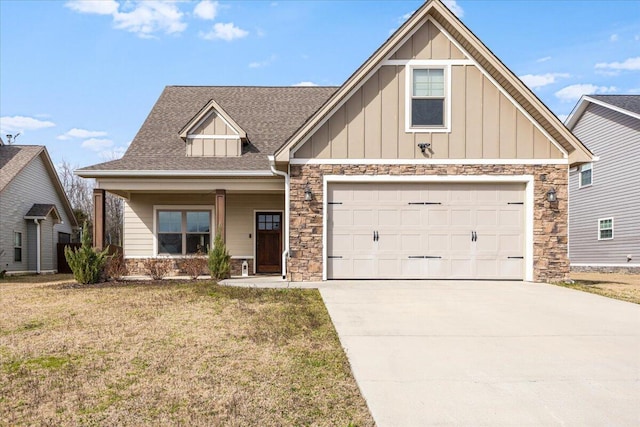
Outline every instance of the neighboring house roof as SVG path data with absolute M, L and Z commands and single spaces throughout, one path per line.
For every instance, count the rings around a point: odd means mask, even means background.
M 287 161 L 290 150 L 305 139 L 321 121 L 327 117 L 337 108 L 380 66 L 383 61 L 391 56 L 396 48 L 417 29 L 422 26 L 426 17 L 430 16 L 443 27 L 478 66 L 486 70 L 492 78 L 502 86 L 516 102 L 554 138 L 569 154 L 570 163 L 584 163 L 593 160 L 593 155 L 562 123 L 530 89 L 512 72 L 439 0 L 430 0 L 419 9 L 345 82 L 326 104 L 311 117 L 275 154 L 276 161 Z
M 292 134 L 336 91 L 337 87 L 256 87 L 202 86 L 167 86 L 163 92 L 122 159 L 82 168 L 75 172 L 81 176 L 93 176 L 105 171 L 131 171 L 137 175 L 142 171 L 243 171 L 270 170 L 268 158 Z M 179 133 L 210 104 L 212 99 L 246 132 L 249 142 L 241 157 L 187 157 L 185 143 Z
M 24 216 L 25 219 L 45 219 L 53 212 L 57 219 L 61 219 L 59 213 L 55 204 L 37 204 L 36 202 Z
M 640 95 L 584 95 L 566 120 L 566 126 L 572 130 L 575 126 L 590 104 L 596 104 L 623 114 L 640 119 Z
M 11 181 L 18 176 L 23 169 L 37 157 L 41 156 L 43 162 L 49 173 L 51 180 L 59 195 L 72 226 L 78 226 L 73 210 L 67 197 L 64 189 L 60 181 L 56 170 L 45 146 L 31 145 L 0 145 L 0 193 L 8 186 Z M 56 215 L 58 213 L 56 208 Z

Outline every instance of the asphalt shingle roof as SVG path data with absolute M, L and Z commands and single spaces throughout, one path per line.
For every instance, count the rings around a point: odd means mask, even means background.
M 626 110 L 640 115 L 640 95 L 588 95 L 590 97 L 609 104 Z
M 41 153 L 44 148 L 43 146 L 29 145 L 0 145 L 0 191 L 2 191 L 18 174 L 21 170 L 31 162 L 31 160 Z
M 43 217 L 47 217 L 51 211 L 56 212 L 56 216 L 59 217 L 59 214 L 57 213 L 57 209 L 55 204 L 34 204 L 30 209 L 25 215 L 25 217 L 36 217 L 34 218 Z
M 122 159 L 82 168 L 83 171 L 124 170 L 146 170 L 150 171 L 165 170 L 269 170 L 268 156 L 273 154 L 335 91 L 337 87 L 231 87 L 209 86 L 168 86 L 164 90 Z M 225 111 L 247 134 L 250 144 L 239 157 L 187 157 L 185 143 L 179 136 L 180 131 L 211 99 L 215 100 Z

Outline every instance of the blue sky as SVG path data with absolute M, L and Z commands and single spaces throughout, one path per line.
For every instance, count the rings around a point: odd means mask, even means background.
M 165 85 L 263 85 L 276 86 L 302 84 L 339 85 L 423 2 L 419 1 L 303 1 L 177 1 L 24 1 L 0 0 L 0 135 L 21 133 L 15 143 L 46 145 L 56 164 L 64 160 L 80 168 L 122 155 Z M 582 93 L 640 94 L 640 1 L 457 1 L 446 2 L 471 30 L 561 118 L 569 114 Z

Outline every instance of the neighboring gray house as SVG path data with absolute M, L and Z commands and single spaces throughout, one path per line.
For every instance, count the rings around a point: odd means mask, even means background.
M 569 245 L 570 262 L 572 270 L 607 270 L 632 267 L 640 268 L 640 185 L 640 169 L 637 165 L 640 161 L 640 95 L 584 95 L 566 121 L 566 125 L 599 159 L 593 163 L 587 163 L 570 170 Z
M 57 258 L 56 247 L 58 242 L 68 242 L 77 223 L 54 166 L 44 146 L 14 145 L 4 145 L 0 139 L 0 271 L 5 270 L 10 273 L 40 273 L 57 271 Z

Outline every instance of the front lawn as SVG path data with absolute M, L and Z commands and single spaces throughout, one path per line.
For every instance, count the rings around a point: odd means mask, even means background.
M 559 283 L 559 285 L 625 301 L 640 304 L 640 274 L 603 273 L 581 272 L 571 272 L 571 278 L 575 283 Z
M 36 280 L 8 278 L 0 281 L 0 425 L 140 425 L 239 426 L 324 425 L 329 426 L 374 425 L 351 373 L 349 365 L 318 291 L 314 290 L 264 290 L 224 287 L 208 282 L 147 282 L 80 286 L 64 277 L 48 276 L 55 284 L 43 283 L 40 275 Z

